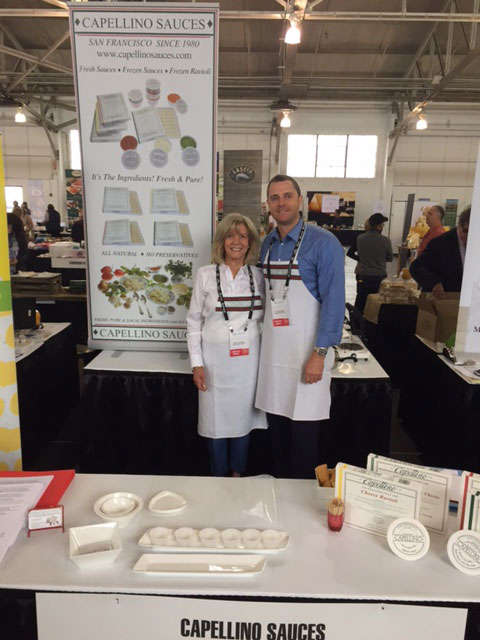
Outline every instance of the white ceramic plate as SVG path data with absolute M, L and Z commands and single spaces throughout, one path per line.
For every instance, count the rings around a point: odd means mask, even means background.
M 193 535 L 190 543 L 179 544 L 175 533 L 179 529 L 160 527 L 156 527 L 146 531 L 137 543 L 143 548 L 165 553 L 184 553 L 235 554 L 248 554 L 260 552 L 264 554 L 278 553 L 285 550 L 289 542 L 289 534 L 284 531 L 267 530 L 258 532 L 262 537 L 258 544 L 246 548 L 242 538 L 233 546 L 226 547 L 222 534 L 233 530 L 213 530 L 219 532 L 217 546 L 205 546 L 202 541 L 198 529 L 191 529 Z M 273 543 L 271 534 L 275 534 L 279 537 Z M 266 547 L 264 543 L 264 537 L 271 541 L 266 543 L 272 546 Z M 242 534 L 244 530 L 234 530 Z
M 143 500 L 138 496 L 132 493 L 126 492 L 115 492 L 101 497 L 94 503 L 94 511 L 98 516 L 107 521 L 114 522 L 118 522 L 120 527 L 125 528 L 131 520 L 143 507 Z
M 228 576 L 244 576 L 260 574 L 263 570 L 266 562 L 266 557 L 258 555 L 234 556 L 227 554 L 222 555 L 202 554 L 189 555 L 177 554 L 144 554 L 138 560 L 133 570 L 140 573 L 159 574 L 193 575 Z
M 173 514 L 182 511 L 187 505 L 186 500 L 178 494 L 168 491 L 162 491 L 154 496 L 149 502 L 148 509 L 154 513 L 161 514 Z

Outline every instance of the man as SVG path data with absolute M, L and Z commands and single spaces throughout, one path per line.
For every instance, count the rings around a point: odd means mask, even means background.
M 351 248 L 346 254 L 359 262 L 355 270 L 357 282 L 357 294 L 354 306 L 363 314 L 368 294 L 377 293 L 381 282 L 387 275 L 386 270 L 386 262 L 393 261 L 393 252 L 390 239 L 382 235 L 384 224 L 389 219 L 380 213 L 374 213 L 368 220 L 368 230 L 357 238 L 356 245 L 356 252 Z
M 261 259 L 266 280 L 266 307 L 260 359 L 256 406 L 267 412 L 277 477 L 313 477 L 315 467 L 321 460 L 320 447 L 321 421 L 329 418 L 330 400 L 330 370 L 334 361 L 333 345 L 340 343 L 345 309 L 344 250 L 332 233 L 305 223 L 300 216 L 302 197 L 298 183 L 288 175 L 278 175 L 270 180 L 267 191 L 267 203 L 277 226 L 266 238 L 262 246 Z
M 425 216 L 428 227 L 429 225 L 429 230 L 422 239 L 416 254 L 417 259 L 423 252 L 431 240 L 441 235 L 445 232 L 442 223 L 445 213 L 444 208 L 439 205 L 435 205 L 427 209 Z
M 59 212 L 55 209 L 53 204 L 48 204 L 47 209 L 47 214 L 45 220 L 42 222 L 40 224 L 45 226 L 46 232 L 54 236 L 59 236 L 61 231 L 61 221 Z
M 462 283 L 463 271 L 471 208 L 469 206 L 460 214 L 456 228 L 449 231 L 430 241 L 427 247 L 423 252 L 410 266 L 410 273 L 421 287 L 423 291 L 432 292 L 435 297 L 440 299 L 445 297 L 445 292 L 460 292 Z

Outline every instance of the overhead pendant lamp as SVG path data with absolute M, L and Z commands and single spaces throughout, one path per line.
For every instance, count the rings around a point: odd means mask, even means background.
M 280 122 L 280 127 L 285 128 L 290 128 L 291 126 L 290 111 L 283 111 L 283 117 Z
M 416 123 L 416 129 L 419 130 L 424 130 L 428 128 L 428 123 L 426 118 L 424 114 L 420 113 L 418 117 L 418 119 Z
M 286 44 L 295 45 L 301 43 L 301 31 L 297 23 L 297 19 L 293 14 L 290 20 L 290 26 L 287 31 L 284 40 Z
M 18 123 L 25 123 L 26 121 L 26 117 L 21 106 L 17 108 L 17 111 L 15 115 L 15 122 Z

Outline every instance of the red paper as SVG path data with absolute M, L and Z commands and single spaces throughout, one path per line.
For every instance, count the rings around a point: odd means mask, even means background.
M 73 468 L 68 470 L 46 471 L 26 471 L 22 472 L 14 471 L 0 471 L 0 477 L 23 477 L 46 476 L 53 475 L 53 478 L 48 486 L 37 502 L 36 508 L 45 507 L 56 507 L 74 477 L 75 471 Z

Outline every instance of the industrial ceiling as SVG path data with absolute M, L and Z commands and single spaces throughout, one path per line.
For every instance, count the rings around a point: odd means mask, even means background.
M 389 101 L 397 111 L 400 128 L 409 124 L 402 117 L 415 107 L 433 101 L 457 103 L 476 102 L 480 96 L 480 41 L 477 37 L 480 0 L 303 0 L 220 0 L 220 31 L 219 100 L 239 103 L 255 100 L 283 104 L 288 102 L 297 107 L 309 102 L 326 101 Z M 50 106 L 64 105 L 74 111 L 72 66 L 67 5 L 60 0 L 0 0 L 0 97 L 3 104 L 25 104 L 32 114 L 43 119 Z M 302 37 L 300 45 L 285 45 L 284 36 L 293 14 L 301 25 Z

